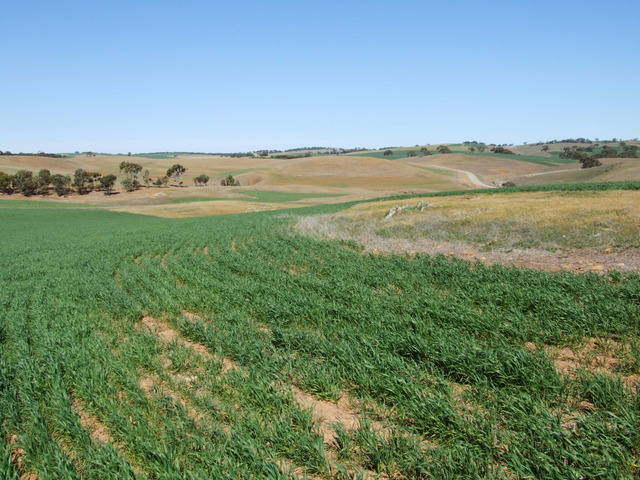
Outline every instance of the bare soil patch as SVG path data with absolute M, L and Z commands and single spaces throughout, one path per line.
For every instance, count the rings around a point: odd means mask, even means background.
M 635 392 L 640 381 L 640 375 L 626 375 L 621 372 L 620 366 L 623 358 L 629 354 L 630 346 L 611 339 L 601 338 L 587 338 L 582 344 L 572 348 L 567 347 L 559 348 L 547 346 L 544 351 L 553 359 L 556 370 L 560 373 L 571 377 L 575 376 L 578 370 L 585 369 L 595 373 L 610 375 L 619 375 L 628 388 Z
M 10 457 L 11 463 L 15 469 L 20 475 L 20 480 L 38 480 L 39 476 L 34 472 L 26 470 L 24 463 L 24 459 L 26 455 L 26 451 L 22 447 L 17 446 L 19 439 L 16 434 L 7 434 L 7 441 L 11 449 L 11 455 Z
M 336 437 L 334 431 L 331 427 L 337 424 L 341 424 L 346 430 L 353 430 L 359 427 L 361 419 L 361 415 L 352 405 L 347 395 L 342 395 L 337 403 L 321 400 L 295 386 L 292 386 L 292 391 L 297 401 L 304 407 L 312 410 L 314 422 L 320 427 L 325 444 L 331 444 Z M 381 422 L 372 422 L 372 428 L 377 431 L 383 431 L 385 428 Z
M 147 398 L 151 398 L 154 392 L 163 394 L 169 396 L 183 407 L 190 419 L 196 422 L 201 421 L 204 417 L 204 415 L 197 411 L 184 397 L 161 381 L 158 377 L 151 375 L 142 375 L 139 380 L 139 385 L 147 397 Z
M 188 348 L 190 348 L 199 354 L 206 357 L 211 355 L 205 346 L 199 343 L 190 341 L 184 338 L 175 330 L 169 326 L 169 324 L 164 321 L 156 319 L 152 317 L 147 316 L 142 319 L 142 324 L 146 326 L 150 331 L 166 342 L 174 341 L 178 341 Z
M 214 357 L 203 344 L 186 339 L 178 332 L 174 329 L 164 320 L 157 319 L 146 315 L 141 322 L 147 329 L 156 335 L 164 342 L 170 342 L 174 341 L 178 342 L 185 347 L 192 350 L 205 359 L 213 359 Z M 222 371 L 225 372 L 239 368 L 235 362 L 227 358 L 222 359 Z M 192 320 L 201 318 L 198 315 L 188 312 L 182 312 L 185 317 Z M 186 376 L 187 380 L 191 381 L 190 377 Z
M 74 399 L 73 406 L 73 410 L 78 416 L 83 427 L 90 432 L 91 437 L 96 441 L 107 444 L 114 444 L 114 441 L 109 431 L 108 427 L 101 422 L 94 416 L 87 411 L 79 400 Z

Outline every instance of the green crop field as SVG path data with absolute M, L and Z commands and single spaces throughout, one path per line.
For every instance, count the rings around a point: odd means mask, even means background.
M 384 150 L 367 152 L 363 153 L 351 153 L 346 155 L 353 156 L 359 156 L 377 158 L 390 160 L 407 159 L 407 152 L 411 151 L 415 151 L 420 156 L 419 149 L 421 147 L 417 147 L 413 149 L 404 149 L 392 150 L 392 155 L 384 156 Z M 436 152 L 432 150 L 432 153 L 438 153 Z
M 47 201 L 38 201 L 22 199 L 2 199 L 0 202 L 0 209 L 66 209 L 73 208 L 71 209 L 84 208 L 96 208 L 98 207 L 88 204 L 67 203 Z
M 573 164 L 578 163 L 574 160 L 557 157 L 546 157 L 527 155 L 517 155 L 499 154 L 488 152 L 475 153 L 461 151 L 456 153 L 473 156 L 493 157 L 494 158 L 509 159 L 551 167 L 560 165 Z
M 300 215 L 336 212 L 341 205 L 282 211 L 185 219 L 166 219 L 98 210 L 25 208 L 1 202 L 0 215 L 0 479 L 196 479 L 297 478 L 350 479 L 367 478 L 426 479 L 459 478 L 632 479 L 640 476 L 638 379 L 640 374 L 640 275 L 551 273 L 467 262 L 441 256 L 368 255 L 354 242 L 304 237 L 293 228 Z
M 553 158 L 547 157 L 528 155 L 513 155 L 497 154 L 489 152 L 469 152 L 467 148 L 456 148 L 454 144 L 451 149 L 453 153 L 471 156 L 490 157 L 504 159 L 504 158 L 551 167 L 577 162 L 572 159 L 566 159 L 554 156 Z M 389 156 L 385 156 L 383 151 L 376 151 L 364 153 L 354 153 L 348 155 L 352 156 L 361 156 L 385 159 L 391 160 L 408 159 L 407 152 L 414 151 L 420 156 L 419 147 L 411 149 L 392 150 L 393 154 Z M 432 154 L 439 154 L 434 148 L 430 149 Z
M 263 191 L 255 190 L 253 191 L 244 191 L 242 193 L 260 202 L 277 203 L 285 203 L 314 198 L 324 198 L 341 196 L 341 194 L 306 193 L 275 191 Z
M 229 200 L 229 198 L 217 197 L 184 197 L 178 198 L 170 199 L 168 203 L 173 204 L 198 203 L 201 202 L 206 202 L 224 200 Z
M 227 200 L 246 201 L 249 199 L 253 201 L 268 203 L 289 203 L 301 200 L 316 198 L 337 197 L 343 194 L 304 193 L 275 191 L 256 191 L 246 191 L 240 192 L 247 197 L 228 198 L 230 197 L 187 197 L 171 199 L 169 203 L 176 204 L 206 202 L 220 200 Z M 29 203 L 27 200 L 25 203 Z

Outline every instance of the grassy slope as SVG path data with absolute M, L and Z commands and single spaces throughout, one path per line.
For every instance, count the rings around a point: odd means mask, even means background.
M 607 277 L 554 274 L 469 264 L 443 258 L 363 255 L 355 244 L 307 239 L 291 232 L 292 220 L 279 213 L 180 220 L 169 220 L 89 210 L 20 210 L 0 209 L 2 255 L 0 273 L 0 435 L 5 443 L 0 471 L 5 479 L 33 473 L 54 478 L 286 478 L 290 467 L 324 478 L 345 478 L 347 471 L 367 470 L 402 478 L 523 477 L 544 478 L 631 478 L 638 474 L 638 403 L 618 377 L 586 370 L 572 376 L 556 373 L 550 356 L 556 347 L 583 345 L 585 337 L 614 338 L 622 375 L 638 373 L 637 319 L 640 314 L 640 277 Z M 366 411 L 359 428 L 336 429 L 334 441 L 324 445 L 318 427 L 292 395 L 291 383 L 320 399 L 351 398 L 356 411 Z M 165 319 L 180 335 L 206 347 L 207 354 L 197 353 L 178 340 L 168 341 L 144 328 L 140 319 L 146 315 Z M 313 214 L 345 207 L 331 206 L 306 211 Z M 382 432 L 371 426 L 374 419 L 387 426 Z
M 485 191 L 470 195 L 426 196 L 402 203 L 400 199 L 359 204 L 332 217 L 326 217 L 318 228 L 342 238 L 354 238 L 367 243 L 382 240 L 391 245 L 396 240 L 418 241 L 424 239 L 440 242 L 463 242 L 475 249 L 508 251 L 514 248 L 531 248 L 551 250 L 581 248 L 616 249 L 639 248 L 638 226 L 640 222 L 640 195 L 634 190 L 599 190 L 577 192 L 533 191 L 501 194 Z M 401 213 L 391 218 L 385 218 L 391 209 L 401 205 L 407 206 Z M 415 207 L 420 204 L 429 204 L 421 208 Z

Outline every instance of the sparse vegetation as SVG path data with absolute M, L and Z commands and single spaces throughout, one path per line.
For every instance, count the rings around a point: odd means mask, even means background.
M 240 182 L 233 177 L 232 175 L 228 175 L 228 176 L 221 180 L 220 185 L 223 186 L 240 186 Z
M 197 185 L 204 185 L 206 186 L 210 178 L 209 176 L 205 174 L 202 174 L 194 178 L 194 184 Z

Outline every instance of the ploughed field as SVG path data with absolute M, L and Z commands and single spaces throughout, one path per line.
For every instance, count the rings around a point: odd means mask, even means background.
M 637 388 L 640 381 L 640 276 L 634 272 L 585 273 L 550 272 L 468 262 L 452 257 L 417 254 L 373 254 L 353 241 L 304 236 L 296 226 L 302 216 L 341 211 L 344 205 L 212 217 L 169 219 L 90 209 L 1 202 L 0 341 L 0 478 L 77 479 L 346 478 L 636 478 L 640 473 Z

